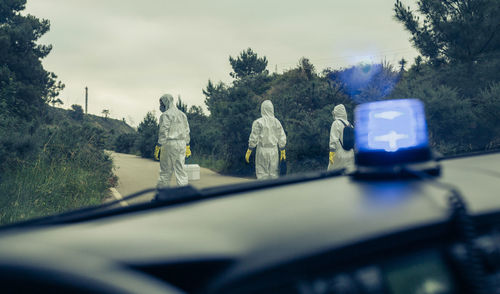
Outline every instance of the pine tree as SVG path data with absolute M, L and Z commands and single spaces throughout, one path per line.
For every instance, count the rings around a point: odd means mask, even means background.
M 263 73 L 267 73 L 266 69 L 268 62 L 266 57 L 259 58 L 257 54 L 250 48 L 246 50 L 242 51 L 238 57 L 234 58 L 230 56 L 229 61 L 234 71 L 229 74 L 234 78 L 240 79 L 249 76 Z
M 417 1 L 418 8 L 416 12 L 409 7 L 405 7 L 400 0 L 396 0 L 394 8 L 396 20 L 402 23 L 412 36 L 411 41 L 424 57 L 426 57 L 434 64 L 462 62 L 473 63 L 487 59 L 493 55 L 497 57 L 500 56 L 500 23 L 497 18 L 500 13 L 500 6 L 498 0 L 421 0 Z M 419 17 L 423 16 L 423 22 Z

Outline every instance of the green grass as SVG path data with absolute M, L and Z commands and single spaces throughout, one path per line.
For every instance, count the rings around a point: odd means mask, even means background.
M 226 164 L 223 160 L 215 159 L 214 157 L 208 156 L 200 156 L 196 154 L 194 154 L 185 162 L 188 164 L 197 164 L 203 167 L 219 173 L 225 169 L 226 165 Z
M 41 159 L 35 162 L 26 162 L 19 164 L 18 168 L 3 174 L 0 184 L 0 224 L 7 224 L 44 216 L 56 214 L 88 206 L 101 204 L 106 196 L 108 189 L 111 185 L 108 172 L 103 165 L 92 168 L 75 160 L 55 161 Z

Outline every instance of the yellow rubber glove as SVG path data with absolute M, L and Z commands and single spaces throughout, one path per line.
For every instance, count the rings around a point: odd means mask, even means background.
M 190 157 L 192 154 L 190 149 L 190 145 L 186 145 L 186 158 Z
M 252 152 L 252 151 L 251 149 L 247 149 L 246 156 L 245 154 L 245 159 L 246 163 L 250 163 L 250 156 Z
M 280 161 L 286 160 L 286 153 L 285 149 L 281 150 L 280 151 Z
M 332 152 L 332 150 L 329 154 L 329 160 L 332 165 L 334 162 L 335 152 Z
M 158 161 L 159 159 L 160 161 L 160 155 L 161 145 L 157 144 L 155 147 L 154 154 L 154 159 Z

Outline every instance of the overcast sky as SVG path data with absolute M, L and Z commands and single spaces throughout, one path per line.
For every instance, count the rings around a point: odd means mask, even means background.
M 244 49 L 251 47 L 255 52 L 268 58 L 270 71 L 282 71 L 296 66 L 301 57 L 308 57 L 319 71 L 327 67 L 338 68 L 362 62 L 376 62 L 385 59 L 395 64 L 403 57 L 411 62 L 417 54 L 408 41 L 410 36 L 393 17 L 394 0 L 328 0 L 320 1 L 266 0 L 178 1 L 164 0 L 28 0 L 26 12 L 51 21 L 51 30 L 42 38 L 41 43 L 54 45 L 52 52 L 43 62 L 46 69 L 55 73 L 66 86 L 60 97 L 64 103 L 63 107 L 68 108 L 73 104 L 84 105 L 84 87 L 89 86 L 89 113 L 101 115 L 102 109 L 109 109 L 113 118 L 125 119 L 135 127 L 149 111 L 158 109 L 158 99 L 164 93 L 179 94 L 188 105 L 205 105 L 202 90 L 209 80 L 231 82 L 229 56 L 236 56 Z M 414 0 L 406 0 L 410 5 Z

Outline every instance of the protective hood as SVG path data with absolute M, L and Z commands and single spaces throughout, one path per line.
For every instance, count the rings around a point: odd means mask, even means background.
M 343 104 L 338 104 L 340 105 L 335 106 L 332 112 L 334 119 L 341 119 L 345 121 L 346 123 L 347 121 L 348 123 L 346 110 Z
M 161 96 L 160 100 L 165 106 L 166 110 L 171 109 L 169 108 L 175 107 L 174 100 L 173 96 L 169 94 L 165 94 Z
M 274 108 L 272 103 L 270 100 L 266 100 L 262 102 L 261 107 L 261 113 L 262 117 L 274 117 Z

